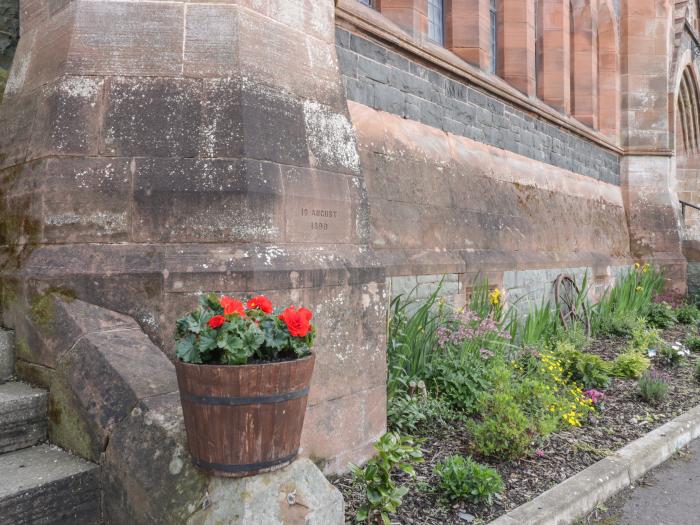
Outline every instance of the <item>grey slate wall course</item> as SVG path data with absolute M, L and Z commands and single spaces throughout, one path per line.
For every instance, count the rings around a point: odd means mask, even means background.
M 590 141 L 535 117 L 464 82 L 458 81 L 414 62 L 399 54 L 374 42 L 336 27 L 336 46 L 347 99 L 431 126 L 568 170 L 616 185 L 620 184 L 620 156 Z

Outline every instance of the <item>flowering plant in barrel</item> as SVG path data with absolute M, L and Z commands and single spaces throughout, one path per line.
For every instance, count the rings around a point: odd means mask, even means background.
M 292 461 L 297 454 L 306 406 L 308 390 L 314 363 L 314 355 L 311 351 L 315 335 L 312 312 L 306 308 L 291 306 L 276 311 L 270 300 L 264 296 L 253 297 L 245 303 L 231 297 L 209 294 L 201 297 L 199 307 L 176 322 L 176 367 L 190 452 L 196 465 L 216 475 L 231 476 L 245 476 L 282 467 Z

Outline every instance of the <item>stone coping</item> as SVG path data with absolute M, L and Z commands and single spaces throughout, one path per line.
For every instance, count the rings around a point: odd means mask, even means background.
M 622 448 L 612 455 L 605 458 L 561 483 L 537 497 L 491 522 L 490 525 L 558 525 L 571 524 L 620 491 L 668 459 L 676 452 L 695 439 L 700 437 L 700 404 L 680 416 Z

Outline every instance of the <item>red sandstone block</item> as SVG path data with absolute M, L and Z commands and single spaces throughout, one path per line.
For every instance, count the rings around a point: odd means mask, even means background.
M 194 5 L 187 6 L 185 24 L 185 38 L 183 60 L 183 72 L 185 76 L 206 77 L 224 77 L 238 74 L 240 49 L 239 42 L 239 32 L 238 7 L 233 5 Z
M 76 3 L 74 34 L 65 70 L 71 74 L 94 75 L 126 75 L 130 76 L 149 75 L 176 76 L 182 74 L 182 63 L 185 4 L 160 2 L 121 2 L 102 1 Z
M 45 171 L 41 175 L 41 185 L 43 196 L 42 220 L 43 224 L 43 241 L 47 243 L 83 242 L 121 242 L 129 240 L 131 236 L 131 180 L 130 159 L 82 157 L 50 158 L 45 165 Z
M 348 177 L 342 174 L 294 167 L 282 167 L 282 178 L 285 189 L 284 199 L 285 203 L 285 242 L 318 243 L 348 243 L 354 238 L 356 222 L 350 196 Z
M 335 458 L 348 451 L 362 449 L 370 453 L 369 444 L 379 438 L 385 429 L 384 417 L 379 417 L 386 409 L 386 390 L 384 385 L 360 393 L 311 406 L 307 410 L 301 442 L 303 456 L 314 458 Z M 346 465 L 340 465 L 336 463 L 329 463 L 323 470 L 328 473 L 348 470 Z M 352 459 L 357 462 L 368 459 L 360 456 Z M 379 425 L 376 420 L 384 420 Z M 347 417 L 350 413 L 354 417 Z
M 11 166 L 24 162 L 27 156 L 31 135 L 32 125 L 35 118 L 37 99 L 36 94 L 31 92 L 7 99 L 0 107 L 0 128 L 2 132 L 0 136 L 0 168 Z
M 124 156 L 173 156 L 192 157 L 196 156 L 200 146 L 200 139 L 202 100 L 202 82 L 195 79 L 136 77 L 114 77 L 105 82 L 105 106 L 100 139 L 100 152 L 107 155 Z
M 28 160 L 51 155 L 75 155 L 79 154 L 96 155 L 99 120 L 101 105 L 103 82 L 101 78 L 68 76 L 44 87 L 38 95 L 38 107 L 28 155 Z
M 133 215 L 133 239 L 138 242 L 202 242 L 209 241 L 254 242 L 279 242 L 282 236 L 283 214 L 281 196 L 282 189 L 278 168 L 273 164 L 242 160 L 214 160 L 170 158 L 146 158 L 135 160 Z

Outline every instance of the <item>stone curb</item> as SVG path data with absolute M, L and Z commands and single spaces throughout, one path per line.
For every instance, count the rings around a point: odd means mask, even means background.
M 584 516 L 598 505 L 628 486 L 652 469 L 669 459 L 674 453 L 695 439 L 700 437 L 700 405 L 622 448 L 612 455 L 607 457 L 568 479 L 532 500 L 489 523 L 489 525 L 567 525 Z

